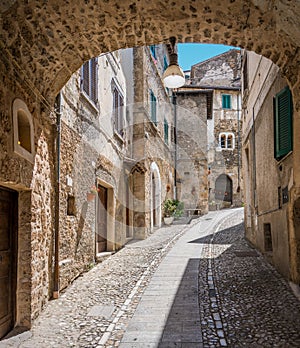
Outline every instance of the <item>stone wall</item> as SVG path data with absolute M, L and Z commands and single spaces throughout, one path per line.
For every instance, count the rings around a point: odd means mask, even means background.
M 32 319 L 36 318 L 51 295 L 52 283 L 52 256 L 53 244 L 54 200 L 53 189 L 54 185 L 53 170 L 54 166 L 53 159 L 53 129 L 49 117 L 45 117 L 45 109 L 49 106 L 39 102 L 34 96 L 29 88 L 21 87 L 16 79 L 14 82 L 7 80 L 5 84 L 0 86 L 0 104 L 2 105 L 0 121 L 0 185 L 18 191 L 18 226 L 17 237 L 18 241 L 17 256 L 16 295 L 16 325 L 30 327 Z M 13 114 L 13 103 L 16 97 L 24 101 L 32 118 L 33 123 L 32 136 L 34 141 L 33 162 L 15 152 L 15 140 L 17 135 L 14 131 Z M 50 110 L 46 110 L 47 116 Z
M 201 209 L 201 213 L 206 213 L 208 209 L 208 193 L 207 168 L 207 95 L 204 91 L 187 90 L 180 90 L 177 94 L 177 160 L 177 181 L 179 182 L 178 189 L 180 192 L 179 198 L 185 203 L 185 209 Z
M 1 26 L 2 38 L 2 47 L 6 54 L 12 56 L 26 77 L 39 91 L 53 99 L 75 71 L 87 60 L 102 53 L 126 47 L 165 42 L 174 34 L 182 42 L 222 43 L 252 50 L 271 59 L 283 69 L 294 86 L 298 80 L 298 72 L 299 53 L 297 49 L 300 38 L 299 27 L 300 10 L 297 1 L 279 1 L 273 4 L 266 0 L 258 1 L 239 0 L 230 2 L 226 7 L 221 0 L 208 4 L 206 0 L 196 1 L 186 0 L 172 4 L 172 2 L 163 3 L 159 1 L 131 3 L 114 0 L 99 2 L 95 4 L 81 0 L 75 3 L 66 2 L 62 4 L 51 2 L 36 4 L 16 2 L 6 2 L 1 5 L 0 12 L 2 16 Z
M 125 81 L 120 64 L 118 52 L 98 58 L 98 105 L 93 105 L 80 89 L 80 72 L 75 73 L 62 91 L 61 167 L 60 222 L 60 276 L 61 288 L 65 287 L 82 272 L 93 265 L 97 251 L 95 237 L 97 233 L 97 210 L 100 203 L 97 192 L 90 197 L 90 191 L 99 184 L 107 188 L 114 193 L 108 197 L 107 218 L 107 250 L 111 251 L 121 248 L 127 241 L 125 219 L 126 200 L 123 179 L 123 159 L 127 151 L 129 133 L 124 109 L 124 139 L 116 131 L 113 116 L 113 84 L 117 83 L 126 102 L 126 92 Z M 68 212 L 68 200 L 72 202 L 73 210 Z

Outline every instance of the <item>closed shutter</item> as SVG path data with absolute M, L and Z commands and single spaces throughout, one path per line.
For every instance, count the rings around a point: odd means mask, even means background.
M 275 158 L 279 159 L 286 155 L 291 151 L 293 146 L 292 123 L 292 99 L 291 92 L 288 87 L 287 87 L 275 96 L 274 101 L 275 135 Z
M 222 108 L 225 109 L 231 109 L 231 95 L 223 94 L 222 97 Z
M 98 100 L 97 99 L 97 82 L 98 84 L 97 75 L 97 58 L 93 58 L 82 66 L 82 72 L 81 83 L 82 89 L 85 93 L 90 99 L 92 101 L 96 104 Z
M 97 103 L 97 61 L 94 57 L 90 62 L 90 75 L 91 73 L 90 80 L 90 84 L 91 82 L 90 89 L 90 94 L 91 100 L 95 103 Z
M 167 145 L 169 142 L 169 127 L 168 123 L 166 119 L 164 119 L 164 140 Z
M 84 92 L 88 95 L 89 95 L 90 76 L 89 72 L 89 62 L 85 62 L 82 69 L 82 88 Z
M 157 119 L 156 114 L 156 107 L 157 109 L 156 102 L 156 98 L 153 92 L 151 90 L 150 95 L 151 111 L 151 118 L 152 122 L 156 124 Z

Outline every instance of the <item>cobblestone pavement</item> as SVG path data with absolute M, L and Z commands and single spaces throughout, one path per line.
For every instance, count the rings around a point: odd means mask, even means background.
M 129 318 L 132 316 L 141 295 L 157 266 L 175 242 L 190 226 L 184 225 L 176 225 L 168 227 L 161 228 L 146 240 L 130 244 L 74 281 L 72 285 L 62 294 L 58 300 L 50 301 L 45 309 L 35 322 L 31 330 L 20 335 L 0 342 L 0 348 L 13 347 L 27 348 L 72 347 L 82 347 L 87 348 L 109 346 L 116 347 L 123 333 Z
M 127 348 L 162 347 L 200 348 L 218 347 L 300 347 L 300 301 L 296 299 L 289 286 L 281 277 L 243 238 L 243 209 L 211 212 L 187 225 L 161 228 L 145 241 L 133 242 L 76 280 L 58 299 L 49 303 L 30 331 L 1 342 L 0 347 L 40 348 L 49 347 L 65 348 L 69 347 L 88 348 L 113 347 Z M 161 287 L 169 281 L 170 285 L 168 291 Z M 156 325 L 156 331 L 150 332 L 152 325 Z M 159 323 L 159 317 L 166 320 Z M 176 278 L 171 277 L 172 271 Z M 180 263 L 186 261 L 186 266 Z M 152 339 L 157 338 L 159 343 Z
M 198 240 L 197 242 L 205 245 L 202 252 L 199 271 L 199 289 L 201 321 L 204 348 L 225 346 L 232 347 L 300 347 L 300 301 L 294 296 L 289 285 L 272 266 L 268 264 L 262 256 L 246 242 L 243 236 L 244 228 L 238 213 L 220 225 L 216 233 Z

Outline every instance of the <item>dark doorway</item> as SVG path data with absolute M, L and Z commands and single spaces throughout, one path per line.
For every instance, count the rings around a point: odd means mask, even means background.
M 156 210 L 157 209 L 156 204 L 156 185 L 155 176 L 153 172 L 152 175 L 152 206 L 153 222 L 153 227 L 157 225 Z
M 15 322 L 15 303 L 16 281 L 16 263 L 17 241 L 16 237 L 17 217 L 17 200 L 18 198 L 17 193 L 0 187 L 0 338 L 4 337 L 13 327 Z
M 224 174 L 221 174 L 217 179 L 215 185 L 215 198 L 222 201 L 229 202 L 232 204 L 232 181 L 230 177 Z
M 97 234 L 96 238 L 97 242 L 97 253 L 102 252 L 107 250 L 107 207 L 108 193 L 108 189 L 100 185 L 98 185 L 98 196 L 99 198 L 97 208 Z

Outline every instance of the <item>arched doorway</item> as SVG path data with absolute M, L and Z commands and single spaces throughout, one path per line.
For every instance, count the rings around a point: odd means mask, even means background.
M 221 174 L 216 180 L 215 185 L 215 198 L 218 200 L 224 201 L 225 202 L 230 202 L 228 203 L 232 204 L 232 180 L 229 176 L 225 174 Z
M 154 227 L 160 227 L 161 225 L 161 179 L 159 169 L 156 163 L 154 161 L 151 165 L 150 169 L 151 173 L 151 193 L 150 197 L 151 217 L 151 229 L 152 231 Z

